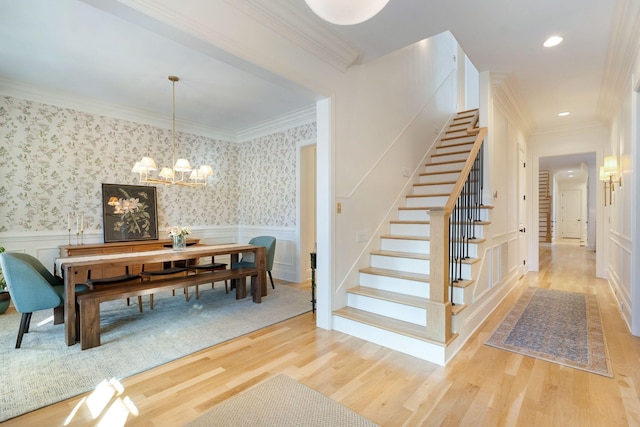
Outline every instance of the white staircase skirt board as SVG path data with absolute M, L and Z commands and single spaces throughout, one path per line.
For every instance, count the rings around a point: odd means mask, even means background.
M 402 294 L 407 295 L 425 298 L 429 298 L 429 284 L 424 282 L 376 274 L 372 274 L 364 272 L 360 272 L 359 281 L 361 286 L 384 291 L 395 292 Z
M 460 175 L 460 171 L 455 171 L 453 172 L 441 173 L 437 174 L 421 175 L 419 177 L 419 183 L 428 183 L 444 181 L 456 181 Z M 454 169 L 449 169 L 452 170 Z
M 430 224 L 426 223 L 390 223 L 390 234 L 395 235 L 411 236 L 420 237 L 429 237 L 430 229 Z
M 426 327 L 426 308 L 422 308 L 398 303 L 381 299 L 373 298 L 362 294 L 347 293 L 347 304 L 349 307 L 407 322 Z
M 430 242 L 426 240 L 400 239 L 398 238 L 381 238 L 381 250 L 385 251 L 404 252 L 408 252 L 424 254 L 426 255 L 429 254 Z
M 429 269 L 430 263 L 428 259 L 420 259 L 408 258 L 393 256 L 384 256 L 372 254 L 371 257 L 371 266 L 375 268 L 379 268 L 425 274 L 429 274 Z
M 401 221 L 430 221 L 430 216 L 428 209 L 400 209 L 398 215 L 398 219 Z
M 413 186 L 412 195 L 427 195 L 434 194 L 451 193 L 454 187 L 455 183 L 445 183 L 441 184 L 419 185 Z
M 447 172 L 453 170 L 462 170 L 462 169 L 466 161 L 458 161 L 460 162 L 448 163 L 439 163 L 433 162 L 426 165 L 426 172 Z
M 444 206 L 448 200 L 449 196 L 419 196 L 417 197 L 408 197 L 406 200 L 406 206 L 409 207 L 434 206 Z
M 348 319 L 333 315 L 333 329 L 400 352 L 443 366 L 445 365 L 446 358 L 445 347 L 429 342 L 420 340 L 364 324 Z

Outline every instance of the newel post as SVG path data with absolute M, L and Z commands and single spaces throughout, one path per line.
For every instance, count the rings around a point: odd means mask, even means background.
M 449 272 L 450 268 L 449 261 L 449 221 L 450 213 L 441 208 L 431 208 L 430 213 L 430 302 L 427 307 L 427 335 L 432 339 L 444 343 L 448 342 L 452 336 L 452 311 L 449 296 Z

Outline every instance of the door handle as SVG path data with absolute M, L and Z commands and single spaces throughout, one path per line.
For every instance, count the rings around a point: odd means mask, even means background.
M 526 232 L 526 228 L 521 228 L 523 229 L 519 229 L 519 230 L 521 233 L 525 233 Z

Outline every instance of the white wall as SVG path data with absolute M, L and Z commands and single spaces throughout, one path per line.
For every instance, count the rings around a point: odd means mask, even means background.
M 379 235 L 386 231 L 390 214 L 397 213 L 395 209 L 401 200 L 414 173 L 424 162 L 424 157 L 455 110 L 456 98 L 456 64 L 453 60 L 458 45 L 449 33 L 444 33 L 429 40 L 425 40 L 381 58 L 361 68 L 348 77 L 355 80 L 335 95 L 335 112 L 342 112 L 336 119 L 336 202 L 341 204 L 341 213 L 336 215 L 336 231 L 335 282 L 337 295 L 334 309 L 346 304 L 341 296 L 345 289 L 357 284 L 358 269 L 369 264 L 368 252 L 379 243 Z

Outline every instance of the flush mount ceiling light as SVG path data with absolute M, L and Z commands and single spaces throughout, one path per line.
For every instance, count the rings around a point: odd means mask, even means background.
M 352 25 L 361 23 L 373 17 L 385 7 L 389 0 L 305 0 L 306 4 L 311 8 L 313 12 L 323 19 L 331 23 L 338 25 Z
M 562 44 L 563 38 L 560 36 L 552 36 L 548 38 L 543 44 L 544 47 L 551 47 L 559 45 L 561 42 Z
M 168 78 L 172 83 L 172 129 L 173 151 L 173 168 L 163 167 L 159 173 L 157 178 L 151 177 L 151 172 L 157 170 L 155 161 L 150 157 L 144 157 L 133 166 L 132 173 L 139 173 L 139 182 L 145 184 L 153 184 L 176 185 L 191 187 L 202 187 L 206 186 L 208 177 L 213 175 L 213 169 L 208 165 L 203 165 L 196 169 L 192 168 L 187 159 L 176 159 L 175 102 L 175 83 L 180 79 L 176 76 L 169 76 Z M 186 172 L 189 177 L 184 177 Z
M 562 117 L 570 115 L 570 112 L 560 112 L 562 113 L 558 113 L 558 116 Z

